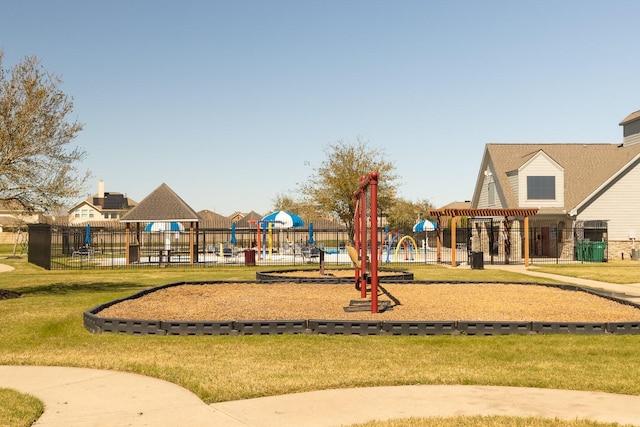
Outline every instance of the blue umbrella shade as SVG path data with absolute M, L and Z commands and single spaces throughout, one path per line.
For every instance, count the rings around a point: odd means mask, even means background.
M 308 233 L 309 233 L 308 239 L 308 243 L 310 244 L 314 244 L 313 229 L 313 222 L 310 222 L 309 225 L 309 229 Z
M 432 231 L 437 229 L 437 224 L 434 222 L 428 220 L 424 220 L 414 225 L 413 230 L 415 232 L 421 232 Z
M 268 222 L 272 222 L 274 228 L 291 228 L 302 227 L 304 226 L 304 222 L 300 216 L 284 211 L 277 211 L 262 218 L 262 221 Z
M 84 241 L 87 246 L 91 245 L 91 227 L 89 223 L 86 226 L 85 235 L 85 239 Z
M 236 236 L 236 224 L 234 221 L 231 226 L 231 234 L 230 243 L 232 244 L 236 244 L 237 241 Z
M 151 222 L 145 226 L 144 231 L 149 232 L 161 232 L 166 231 L 177 232 L 184 231 L 184 227 L 181 223 L 177 222 Z

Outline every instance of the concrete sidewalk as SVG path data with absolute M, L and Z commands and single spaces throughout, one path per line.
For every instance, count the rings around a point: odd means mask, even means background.
M 635 303 L 640 304 L 640 284 L 616 284 L 587 279 L 578 278 L 553 274 L 537 271 L 535 266 L 526 267 L 523 265 L 485 265 L 485 269 L 494 269 L 514 272 L 528 275 L 534 277 L 542 277 L 557 280 L 566 283 L 589 288 L 601 291 L 615 297 L 627 300 Z
M 45 412 L 35 425 L 39 427 L 136 426 L 179 426 L 253 427 L 282 426 L 311 427 L 337 426 L 369 421 L 411 417 L 474 415 L 503 415 L 559 418 L 568 420 L 583 419 L 640 426 L 640 396 L 619 395 L 606 393 L 511 387 L 475 386 L 401 386 L 329 390 L 227 402 L 206 405 L 190 392 L 174 384 L 148 377 L 120 372 L 78 368 L 17 366 L 0 366 L 0 387 L 10 388 L 34 395 L 45 403 Z

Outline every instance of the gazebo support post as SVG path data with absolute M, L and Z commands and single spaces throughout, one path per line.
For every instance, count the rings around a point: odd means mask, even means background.
M 126 223 L 125 234 L 125 264 L 128 265 L 130 264 L 130 223 Z
M 530 249 L 529 244 L 530 244 L 529 239 L 530 239 L 529 232 L 529 218 L 528 216 L 524 216 L 524 266 L 527 267 L 529 266 Z
M 456 255 L 457 245 L 456 240 L 457 216 L 452 216 L 451 219 L 451 267 L 455 268 L 456 266 Z

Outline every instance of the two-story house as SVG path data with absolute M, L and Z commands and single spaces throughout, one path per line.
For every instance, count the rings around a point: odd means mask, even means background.
M 104 187 L 104 181 L 100 180 L 98 184 L 98 192 L 92 196 L 80 202 L 69 209 L 69 223 L 73 224 L 102 221 L 117 221 L 122 215 L 138 204 L 125 194 L 114 192 L 105 192 Z
M 605 144 L 486 144 L 472 201 L 472 208 L 539 208 L 538 214 L 531 218 L 530 231 L 531 245 L 530 250 L 533 257 L 565 257 L 576 252 L 576 248 L 582 241 L 593 241 L 606 242 L 608 259 L 617 259 L 630 255 L 635 244 L 636 233 L 640 236 L 640 110 L 625 118 L 620 124 L 623 128 L 623 143 Z

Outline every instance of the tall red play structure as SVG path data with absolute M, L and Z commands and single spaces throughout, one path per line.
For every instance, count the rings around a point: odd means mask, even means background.
M 378 227 L 377 218 L 377 195 L 379 174 L 375 171 L 361 177 L 359 188 L 354 193 L 355 204 L 354 227 L 354 242 L 360 261 L 356 268 L 355 275 L 356 285 L 360 284 L 361 297 L 366 298 L 368 284 L 370 285 L 371 299 L 371 313 L 378 313 L 378 260 L 377 251 L 378 247 L 377 234 Z

